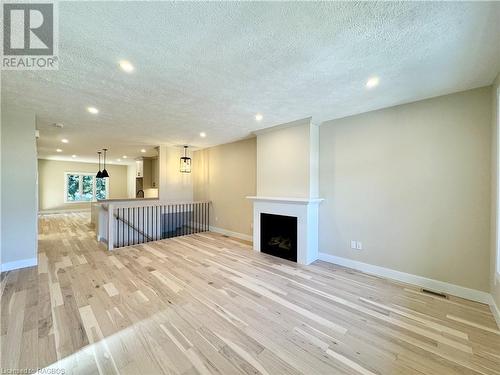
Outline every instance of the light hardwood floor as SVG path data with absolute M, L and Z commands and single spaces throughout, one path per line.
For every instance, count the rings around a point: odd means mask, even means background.
M 418 288 L 393 282 L 322 262 L 304 266 L 253 252 L 248 244 L 213 233 L 203 233 L 110 251 L 95 242 L 86 213 L 41 216 L 39 222 L 39 267 L 3 273 L 1 284 L 1 365 L 3 369 L 48 367 L 63 369 L 68 373 L 100 374 L 299 374 L 500 374 L 500 333 L 487 306 L 458 298 L 443 299 L 421 293 Z

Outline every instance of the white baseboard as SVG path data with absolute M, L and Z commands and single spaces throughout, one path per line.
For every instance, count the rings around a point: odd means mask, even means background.
M 9 262 L 1 264 L 1 272 L 9 271 L 17 269 L 35 266 L 37 266 L 38 262 L 37 258 L 32 258 L 28 259 L 25 259 L 17 261 Z
M 248 235 L 240 233 L 227 230 L 222 228 L 211 226 L 210 225 L 209 229 L 214 232 L 229 236 L 248 241 L 252 242 L 254 238 L 250 235 Z
M 478 302 L 486 304 L 491 306 L 492 302 L 492 296 L 486 292 L 468 288 L 453 284 L 412 274 L 407 273 L 383 267 L 357 261 L 324 253 L 319 253 L 319 259 L 328 262 L 361 271 L 366 273 L 415 285 L 431 290 L 445 293 Z

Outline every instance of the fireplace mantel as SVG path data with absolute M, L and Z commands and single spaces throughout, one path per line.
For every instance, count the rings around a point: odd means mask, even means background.
M 297 218 L 297 263 L 306 265 L 311 263 L 318 259 L 318 214 L 319 204 L 324 200 L 320 198 L 304 198 L 282 197 L 252 196 L 246 198 L 253 201 L 253 244 L 254 250 L 260 252 L 261 228 L 261 214 L 265 213 L 270 214 L 290 216 Z
M 248 196 L 245 198 L 255 201 L 274 201 L 280 203 L 303 204 L 317 204 L 321 203 L 324 199 L 320 198 L 304 198 L 282 197 L 276 197 L 254 196 Z
M 318 224 L 320 203 L 324 200 L 319 197 L 319 127 L 312 123 L 312 118 L 305 118 L 266 129 L 257 133 L 257 160 L 256 187 L 255 196 L 246 196 L 253 203 L 253 246 L 255 251 L 261 251 L 261 214 L 268 214 L 297 217 L 297 263 L 307 265 L 318 259 Z

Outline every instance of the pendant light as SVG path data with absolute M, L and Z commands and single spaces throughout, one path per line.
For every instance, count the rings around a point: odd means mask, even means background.
M 101 157 L 101 153 L 100 151 L 96 152 L 98 153 L 99 159 L 99 169 L 96 175 L 96 178 L 102 178 L 102 173 L 100 168 L 101 166 L 100 167 Z
M 104 153 L 104 161 L 102 174 L 102 178 L 108 178 L 109 176 L 109 175 L 106 169 L 106 153 L 108 149 L 103 149 Z
M 187 151 L 188 145 L 184 146 L 184 156 L 180 158 L 180 172 L 183 173 L 191 173 L 191 157 L 190 159 L 187 155 Z

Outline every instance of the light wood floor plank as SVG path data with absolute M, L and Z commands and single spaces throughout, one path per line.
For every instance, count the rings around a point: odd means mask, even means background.
M 248 242 L 207 232 L 108 251 L 95 241 L 95 234 L 89 224 L 89 214 L 82 213 L 41 215 L 39 219 L 39 266 L 1 274 L 0 329 L 2 369 L 41 368 L 63 369 L 69 374 L 392 374 L 500 374 L 500 332 L 487 306 L 455 297 L 443 299 L 423 293 L 417 288 L 319 261 L 307 267 L 263 254 L 253 252 Z

